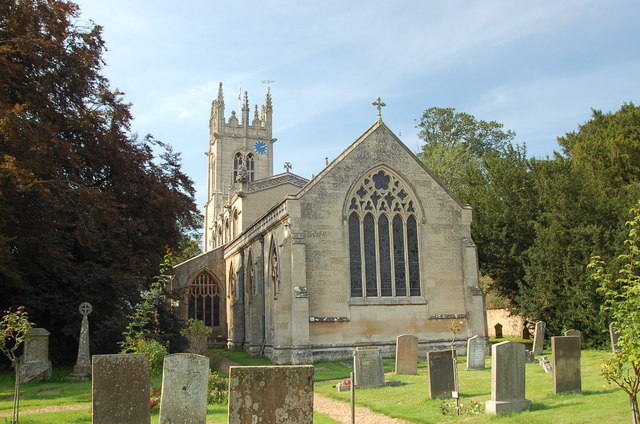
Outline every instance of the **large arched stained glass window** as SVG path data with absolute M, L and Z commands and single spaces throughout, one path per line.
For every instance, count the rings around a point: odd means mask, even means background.
M 391 297 L 420 296 L 419 246 L 417 220 L 417 204 L 411 190 L 398 177 L 383 169 L 377 169 L 363 178 L 354 188 L 348 199 L 348 223 L 351 293 L 351 297 Z
M 209 272 L 203 271 L 195 277 L 193 281 L 189 284 L 188 293 L 188 317 L 200 320 L 204 322 L 206 326 L 213 327 L 219 327 L 221 322 L 221 293 L 219 284 Z

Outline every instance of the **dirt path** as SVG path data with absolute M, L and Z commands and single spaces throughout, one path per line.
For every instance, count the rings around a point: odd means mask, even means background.
M 87 403 L 85 404 L 68 405 L 56 406 L 51 406 L 42 408 L 30 409 L 24 410 L 20 409 L 19 416 L 35 414 L 44 413 L 49 413 L 65 411 L 74 410 L 80 410 L 84 409 L 88 410 L 91 408 L 91 404 Z M 4 412 L 0 414 L 0 418 L 8 417 L 12 417 L 12 412 Z

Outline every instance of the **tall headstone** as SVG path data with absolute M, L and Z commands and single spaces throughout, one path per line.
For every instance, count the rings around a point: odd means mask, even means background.
M 89 302 L 84 302 L 79 306 L 79 310 L 83 317 L 82 319 L 77 360 L 72 373 L 68 378 L 82 380 L 87 379 L 91 374 L 91 360 L 89 342 L 89 325 L 88 316 L 92 311 L 92 306 Z
M 313 381 L 314 367 L 310 365 L 301 366 L 266 366 L 230 367 L 229 376 L 228 424 L 265 423 L 288 423 L 313 424 Z
M 49 359 L 49 337 L 50 333 L 44 328 L 30 328 L 25 338 L 23 347 L 24 351 L 23 355 L 20 359 L 20 383 L 36 381 L 49 378 L 52 373 L 52 365 Z
M 525 345 L 513 342 L 503 342 L 492 345 L 492 380 L 491 399 L 486 402 L 486 412 L 492 414 L 501 414 L 519 412 L 527 409 L 531 406 L 531 401 L 525 398 Z
M 614 324 L 610 323 L 609 327 L 611 344 L 612 348 L 612 352 L 615 354 L 617 352 L 618 346 L 619 333 L 618 333 Z
M 147 354 L 113 354 L 111 355 L 93 355 L 92 387 L 92 424 L 150 424 L 150 372 Z
M 401 335 L 397 337 L 396 347 L 395 370 L 396 374 L 404 374 L 413 375 L 417 374 L 418 346 L 418 337 L 411 335 Z
M 560 336 L 551 338 L 553 365 L 554 393 L 566 393 L 581 392 L 581 370 L 580 359 L 581 355 L 580 340 L 579 336 Z
M 371 387 L 379 387 L 385 385 L 385 380 L 382 359 L 379 348 L 377 347 L 357 347 L 354 352 L 354 382 L 356 387 L 364 388 Z
M 535 329 L 533 347 L 533 354 L 536 356 L 542 354 L 544 346 L 544 339 L 545 335 L 546 323 L 542 321 L 538 321 L 535 325 Z
M 429 369 L 429 391 L 431 399 L 444 398 L 450 398 L 455 388 L 455 378 L 453 364 L 453 355 L 456 353 L 452 350 L 427 352 L 427 357 Z
M 209 358 L 201 355 L 185 353 L 180 353 L 165 356 L 163 367 L 162 388 L 159 420 L 159 424 L 206 424 L 207 399 L 209 368 Z
M 467 370 L 481 370 L 485 369 L 485 352 L 486 342 L 483 338 L 477 335 L 468 339 L 467 344 L 467 362 L 466 364 Z

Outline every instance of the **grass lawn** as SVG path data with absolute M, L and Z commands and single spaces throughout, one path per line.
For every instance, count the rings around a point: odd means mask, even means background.
M 425 362 L 419 362 L 417 376 L 396 376 L 392 373 L 394 365 L 392 358 L 384 358 L 384 365 L 388 380 L 399 380 L 405 383 L 398 387 L 360 390 L 356 392 L 356 403 L 392 417 L 396 417 L 417 423 L 461 422 L 470 423 L 500 422 L 511 423 L 606 423 L 630 422 L 627 395 L 615 386 L 609 385 L 599 376 L 600 362 L 608 353 L 603 351 L 585 350 L 582 356 L 582 394 L 564 395 L 553 395 L 552 374 L 546 374 L 538 364 L 526 364 L 527 384 L 525 396 L 533 402 L 531 410 L 518 414 L 503 416 L 471 415 L 459 417 L 443 416 L 440 411 L 441 401 L 428 399 L 428 370 Z M 21 415 L 20 422 L 24 424 L 91 423 L 90 404 L 91 382 L 68 382 L 65 377 L 70 373 L 71 369 L 57 369 L 49 382 L 29 383 L 21 385 L 21 411 L 43 407 L 81 404 L 87 407 L 80 410 Z M 491 372 L 488 368 L 482 371 L 465 371 L 465 357 L 461 357 L 459 363 L 460 389 L 463 404 L 473 401 L 483 404 L 490 397 L 491 381 Z M 316 392 L 345 402 L 349 402 L 349 392 L 337 392 L 334 386 L 337 381 L 348 377 L 352 369 L 346 365 L 350 360 L 316 363 Z M 12 409 L 13 374 L 0 374 L 0 413 L 10 413 Z M 215 350 L 209 352 L 216 362 L 215 356 L 224 356 L 243 365 L 270 365 L 269 361 L 263 358 L 249 358 L 246 353 Z M 227 405 L 209 405 L 206 423 L 227 423 Z M 316 412 L 313 423 L 327 424 L 338 422 Z M 10 417 L 2 417 L 0 424 L 10 423 Z M 155 378 L 152 384 L 157 387 L 161 379 Z M 157 422 L 158 416 L 154 413 L 151 422 Z M 490 357 L 486 365 L 490 367 Z

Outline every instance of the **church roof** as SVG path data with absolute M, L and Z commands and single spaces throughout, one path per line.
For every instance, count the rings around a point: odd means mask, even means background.
M 310 181 L 293 173 L 287 172 L 265 178 L 249 183 L 244 191 L 246 193 L 251 193 L 264 190 L 284 184 L 290 184 L 302 188 Z

